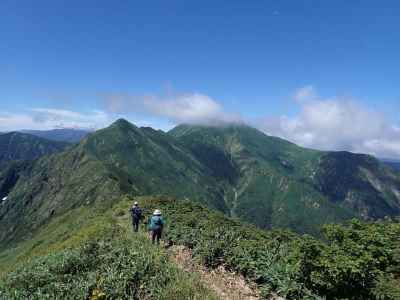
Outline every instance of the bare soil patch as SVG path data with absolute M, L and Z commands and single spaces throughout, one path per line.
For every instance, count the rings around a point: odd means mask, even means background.
M 205 286 L 212 290 L 223 300 L 257 300 L 261 299 L 255 285 L 253 286 L 246 282 L 243 276 L 229 271 L 222 266 L 218 267 L 217 269 L 211 270 L 195 262 L 189 249 L 182 246 L 173 246 L 169 248 L 172 258 L 179 267 L 188 272 L 195 272 L 199 274 Z

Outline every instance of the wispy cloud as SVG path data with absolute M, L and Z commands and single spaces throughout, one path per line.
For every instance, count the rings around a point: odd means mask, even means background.
M 274 118 L 265 118 L 256 122 L 257 126 L 268 134 L 276 135 L 294 142 L 300 145 L 308 147 L 326 150 L 344 150 L 367 153 L 382 157 L 396 157 L 400 158 L 400 130 L 382 113 L 371 110 L 354 100 L 345 99 L 338 97 L 334 97 L 326 99 L 320 97 L 312 86 L 308 86 L 298 90 L 294 95 L 295 103 L 300 106 L 300 113 L 294 117 L 282 116 Z
M 55 109 L 49 108 L 35 108 L 20 114 L 13 113 L 4 113 L 0 114 L 0 131 L 6 131 L 26 129 L 43 129 L 66 128 L 74 128 L 95 129 L 107 126 L 112 121 L 112 117 L 103 111 L 96 110 L 86 113 L 80 113 L 68 110 Z
M 314 99 L 317 98 L 316 92 L 313 86 L 309 85 L 307 86 L 302 87 L 298 89 L 297 89 L 293 96 L 294 100 L 298 102 L 309 101 Z

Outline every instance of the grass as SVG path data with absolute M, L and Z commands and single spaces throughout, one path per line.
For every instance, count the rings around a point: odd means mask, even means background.
M 190 248 L 196 260 L 210 269 L 222 265 L 243 275 L 248 280 L 258 284 L 264 298 L 268 299 L 272 293 L 290 299 L 354 299 L 397 300 L 400 294 L 400 224 L 395 221 L 368 223 L 353 221 L 347 225 L 330 225 L 325 228 L 324 242 L 307 235 L 302 236 L 286 231 L 265 231 L 231 218 L 194 202 L 163 197 L 138 197 L 134 199 L 125 197 L 111 208 L 96 208 L 82 207 L 55 219 L 35 235 L 33 239 L 22 243 L 16 249 L 0 252 L 0 262 L 2 273 L 0 281 L 0 299 L 55 299 L 59 298 L 76 299 L 217 299 L 202 283 L 197 275 L 185 273 L 168 259 L 168 253 L 161 247 L 154 246 L 150 243 L 143 224 L 139 234 L 132 233 L 128 210 L 133 200 L 138 201 L 143 208 L 146 219 L 155 208 L 162 209 L 166 222 L 163 239 L 166 245 L 177 244 Z
M 72 210 L 61 216 L 57 217 L 51 222 L 39 231 L 35 233 L 33 238 L 20 243 L 15 247 L 0 252 L 0 276 L 5 273 L 13 269 L 17 264 L 24 263 L 33 258 L 69 248 L 76 248 L 86 241 L 94 237 L 103 235 L 112 229 L 114 223 L 110 215 L 104 214 L 100 210 L 87 207 L 83 207 Z
M 131 233 L 129 211 L 118 206 L 107 211 L 99 209 L 80 208 L 56 219 L 37 234 L 32 240 L 24 242 L 16 248 L 1 253 L 0 262 L 2 273 L 0 281 L 0 299 L 135 299 L 217 299 L 214 294 L 201 284 L 197 274 L 188 274 L 181 270 L 170 261 L 165 250 L 151 244 L 145 232 L 135 234 Z

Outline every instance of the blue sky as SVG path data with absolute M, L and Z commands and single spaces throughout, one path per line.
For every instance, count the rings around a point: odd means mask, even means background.
M 2 0 L 0 6 L 0 130 L 27 128 L 76 127 L 102 127 L 118 117 L 123 116 L 137 123 L 167 129 L 180 122 L 246 121 L 270 134 L 278 135 L 308 147 L 365 152 L 387 156 L 400 156 L 400 59 L 400 2 L 395 1 L 196 1 L 27 1 Z

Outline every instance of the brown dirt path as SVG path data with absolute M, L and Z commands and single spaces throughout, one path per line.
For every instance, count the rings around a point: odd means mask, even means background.
M 252 286 L 247 283 L 242 276 L 228 271 L 222 266 L 214 270 L 210 270 L 197 263 L 195 263 L 189 250 L 182 246 L 172 246 L 169 250 L 171 257 L 179 267 L 188 272 L 194 272 L 198 273 L 205 286 L 214 291 L 221 300 L 259 300 L 261 299 L 257 290 L 256 286 Z
M 214 270 L 209 269 L 196 262 L 193 258 L 190 250 L 184 246 L 176 245 L 169 247 L 162 242 L 161 242 L 172 260 L 180 268 L 185 271 L 199 274 L 200 279 L 205 287 L 206 287 L 213 291 L 220 300 L 261 300 L 256 284 L 250 284 L 245 280 L 243 276 L 227 270 L 222 266 Z M 126 226 L 130 226 L 126 221 L 127 217 L 123 216 L 118 218 L 121 223 Z M 271 300 L 286 300 L 278 296 L 274 296 L 268 299 Z M 139 234 L 145 234 L 150 238 L 148 234 L 141 231 Z

